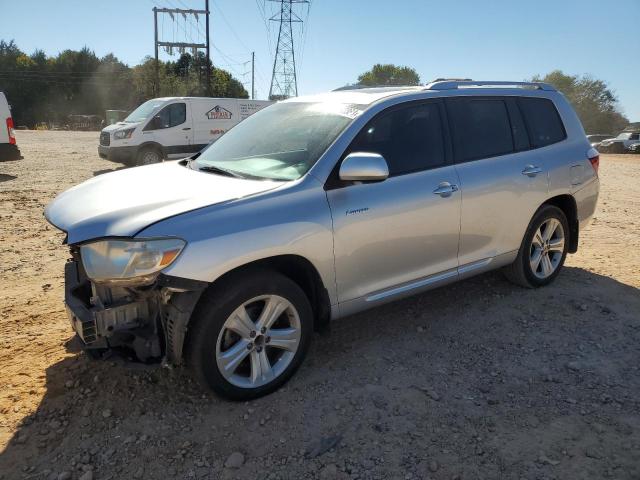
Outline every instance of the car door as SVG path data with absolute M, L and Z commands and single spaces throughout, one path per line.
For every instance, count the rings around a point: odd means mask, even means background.
M 544 157 L 539 150 L 531 149 L 526 127 L 515 98 L 493 97 L 461 97 L 447 99 L 446 104 L 452 130 L 453 147 L 462 196 L 459 259 L 461 273 L 484 267 L 502 259 L 498 257 L 518 250 L 525 231 L 535 211 L 546 199 L 548 192 L 547 168 Z
M 353 152 L 378 153 L 386 159 L 390 174 L 386 180 L 378 182 L 328 182 L 327 196 L 333 218 L 335 265 L 339 301 L 344 302 L 361 298 L 372 301 L 412 291 L 428 284 L 439 273 L 450 279 L 456 276 L 461 197 L 455 168 L 450 164 L 449 151 L 445 138 L 444 108 L 440 101 L 426 101 L 395 106 L 379 114 L 363 128 L 343 156 Z M 338 165 L 333 175 L 337 176 Z
M 192 133 L 191 122 L 187 120 L 192 117 L 188 113 L 188 104 L 184 101 L 168 104 L 154 115 L 143 131 L 143 138 L 145 142 L 151 141 L 162 145 L 167 158 L 182 158 L 188 156 L 192 151 Z

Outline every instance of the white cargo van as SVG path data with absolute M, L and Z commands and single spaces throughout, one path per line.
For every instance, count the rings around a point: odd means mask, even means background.
M 160 162 L 164 159 L 184 158 L 195 153 L 216 140 L 232 127 L 255 112 L 274 102 L 268 101 L 226 98 L 190 97 L 167 97 L 149 100 L 141 105 L 122 121 L 104 128 L 101 132 L 98 152 L 101 157 L 130 165 L 142 165 Z
M 21 159 L 22 157 L 16 144 L 16 140 L 14 132 L 14 127 L 10 109 L 6 98 L 3 92 L 0 92 L 0 161 Z

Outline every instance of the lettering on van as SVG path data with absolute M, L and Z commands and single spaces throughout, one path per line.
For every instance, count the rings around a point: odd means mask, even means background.
M 218 105 L 217 105 L 205 114 L 208 119 L 213 120 L 228 120 L 232 118 L 232 113 L 228 110 Z

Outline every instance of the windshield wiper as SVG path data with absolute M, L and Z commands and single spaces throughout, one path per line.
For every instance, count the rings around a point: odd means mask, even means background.
M 228 176 L 236 178 L 245 178 L 245 177 L 237 173 L 227 170 L 214 166 L 199 166 L 198 170 L 203 172 L 219 174 L 220 175 Z

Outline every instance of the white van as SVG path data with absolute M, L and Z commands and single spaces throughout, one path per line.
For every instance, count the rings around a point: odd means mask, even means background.
M 228 130 L 257 111 L 274 102 L 268 101 L 226 98 L 190 97 L 167 97 L 149 100 L 141 105 L 122 121 L 104 128 L 101 132 L 98 153 L 103 158 L 131 165 L 142 165 L 160 162 L 164 159 L 174 159 L 187 157 L 199 151 L 222 136 Z
M 0 92 L 0 161 L 21 159 L 22 157 L 16 143 L 13 121 L 9 105 L 3 92 Z

